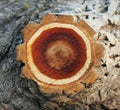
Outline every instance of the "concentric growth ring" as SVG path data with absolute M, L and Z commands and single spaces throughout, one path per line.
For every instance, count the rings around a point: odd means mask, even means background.
M 28 60 L 31 71 L 36 71 L 34 74 L 38 79 L 46 83 L 53 84 L 66 84 L 74 81 L 79 79 L 85 72 L 88 68 L 90 63 L 91 55 L 90 44 L 88 38 L 84 35 L 85 34 L 76 27 L 72 25 L 68 24 L 67 25 L 62 23 L 52 23 L 41 27 L 32 37 L 29 41 L 27 45 L 28 56 Z
M 30 23 L 27 25 L 23 31 L 24 36 L 24 43 L 18 46 L 17 47 L 17 59 L 23 61 L 25 64 L 22 71 L 24 77 L 36 81 L 39 86 L 41 91 L 48 93 L 54 92 L 61 93 L 63 91 L 67 93 L 73 93 L 82 90 L 84 87 L 83 83 L 84 84 L 89 84 L 93 82 L 98 76 L 94 69 L 96 64 L 99 64 L 99 60 L 102 56 L 103 51 L 103 47 L 102 45 L 97 43 L 93 40 L 93 36 L 95 35 L 95 31 L 84 21 L 76 22 L 74 22 L 73 16 L 65 15 L 59 15 L 49 14 L 44 17 L 43 18 L 40 24 Z

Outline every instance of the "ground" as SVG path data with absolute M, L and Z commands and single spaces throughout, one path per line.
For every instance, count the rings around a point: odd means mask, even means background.
M 13 108 L 16 110 L 119 110 L 120 108 L 120 81 L 119 83 L 120 77 L 120 42 L 120 0 L 75 0 L 16 0 L 0 0 L 0 110 L 13 110 Z M 99 73 L 99 77 L 95 83 L 91 85 L 86 85 L 86 88 L 82 91 L 78 93 L 74 94 L 67 95 L 63 93 L 62 95 L 54 94 L 49 94 L 41 93 L 38 89 L 36 84 L 30 80 L 24 79 L 26 78 L 21 77 L 21 68 L 25 65 L 16 59 L 16 45 L 23 43 L 23 35 L 21 31 L 30 21 L 34 22 L 39 23 L 43 16 L 48 13 L 52 13 L 71 14 L 74 16 L 75 20 L 85 19 L 96 31 L 98 33 L 94 36 L 94 40 L 95 40 L 103 45 L 105 49 L 104 55 L 101 59 L 101 63 L 96 67 L 96 71 Z

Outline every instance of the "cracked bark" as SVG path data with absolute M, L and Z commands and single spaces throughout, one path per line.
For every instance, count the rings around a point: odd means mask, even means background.
M 119 83 L 120 77 L 120 48 L 119 50 L 120 44 L 120 28 L 119 19 L 115 19 L 115 15 L 120 16 L 119 0 L 109 0 L 100 2 L 92 0 L 93 1 L 83 0 L 85 1 L 63 0 L 41 0 L 43 1 L 35 0 L 30 0 L 32 1 L 26 0 L 21 1 L 15 0 L 0 0 L 0 102 L 8 104 L 8 102 L 12 104 L 16 109 L 21 110 L 37 110 L 41 109 L 46 110 L 54 110 L 55 108 L 59 110 L 71 109 L 72 110 L 109 110 L 113 109 L 120 110 L 120 81 Z M 104 21 L 102 26 L 97 32 L 99 33 L 95 37 L 96 42 L 99 42 L 103 44 L 105 48 L 104 56 L 101 60 L 101 64 L 95 68 L 99 73 L 99 77 L 97 81 L 92 85 L 85 85 L 86 89 L 73 95 L 74 94 L 67 95 L 63 93 L 62 95 L 54 94 L 46 94 L 39 92 L 35 83 L 26 79 L 25 79 L 20 76 L 21 72 L 21 68 L 22 68 L 24 64 L 16 60 L 16 52 L 15 47 L 23 42 L 23 36 L 21 31 L 26 25 L 30 21 L 38 23 L 41 19 L 46 13 L 69 13 L 78 14 L 78 19 L 83 18 L 87 20 L 92 23 L 93 27 L 96 26 L 96 21 L 99 26 L 99 21 Z M 111 10 L 112 5 L 115 9 L 111 11 Z M 104 5 L 109 7 L 106 11 L 106 7 Z M 78 10 L 75 13 L 74 9 Z M 86 6 L 88 7 L 86 12 Z

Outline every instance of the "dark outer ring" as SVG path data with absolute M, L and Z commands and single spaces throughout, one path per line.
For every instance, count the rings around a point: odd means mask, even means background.
M 51 78 L 56 79 L 63 79 L 71 77 L 77 73 L 84 65 L 86 61 L 87 57 L 86 48 L 85 42 L 83 40 L 76 32 L 71 29 L 61 28 L 56 27 L 54 28 L 53 28 L 43 31 L 37 38 L 33 43 L 32 46 L 32 55 L 34 64 L 35 64 L 40 72 L 45 75 Z M 72 45 L 77 53 L 77 58 L 72 64 L 67 67 L 60 70 L 55 70 L 57 69 L 52 68 L 48 65 L 46 60 L 45 57 L 46 48 L 50 42 L 56 41 L 59 40 L 64 40 L 68 42 L 68 43 Z

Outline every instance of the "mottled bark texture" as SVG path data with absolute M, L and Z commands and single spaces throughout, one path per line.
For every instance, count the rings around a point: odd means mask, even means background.
M 120 108 L 120 48 L 120 0 L 21 0 L 0 0 L 0 104 L 0 110 L 15 110 L 13 109 L 20 110 L 54 110 L 119 110 Z M 81 92 L 74 94 L 67 95 L 63 93 L 62 95 L 54 94 L 46 94 L 42 93 L 38 90 L 38 86 L 32 81 L 21 77 L 21 68 L 25 65 L 16 59 L 16 45 L 23 43 L 23 35 L 20 31 L 28 24 L 29 20 L 34 22 L 39 23 L 42 17 L 48 13 L 57 13 L 72 14 L 77 14 L 77 16 L 75 15 L 75 20 L 85 19 L 92 27 L 96 29 L 97 33 L 93 40 L 95 40 L 103 45 L 105 49 L 103 58 L 101 58 L 101 63 L 96 67 L 96 71 L 99 73 L 99 77 L 95 83 L 91 85 L 85 85 L 86 88 Z

